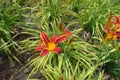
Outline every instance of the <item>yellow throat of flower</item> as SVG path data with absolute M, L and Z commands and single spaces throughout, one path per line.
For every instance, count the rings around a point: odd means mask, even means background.
M 54 42 L 48 42 L 47 48 L 49 51 L 53 51 L 55 49 L 56 45 Z

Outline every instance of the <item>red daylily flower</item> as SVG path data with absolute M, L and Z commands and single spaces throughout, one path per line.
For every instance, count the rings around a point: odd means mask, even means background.
M 50 40 L 45 32 L 41 32 L 40 35 L 41 40 L 40 41 L 40 45 L 35 48 L 35 51 L 41 51 L 41 54 L 39 55 L 43 56 L 47 55 L 50 51 L 54 52 L 58 54 L 62 51 L 61 50 L 57 45 L 62 42 L 66 40 L 66 36 L 55 36 L 55 35 L 51 37 L 51 38 Z

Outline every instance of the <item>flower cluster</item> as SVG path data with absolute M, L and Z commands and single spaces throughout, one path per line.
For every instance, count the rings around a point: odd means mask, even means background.
M 116 15 L 114 15 L 114 21 L 111 21 L 112 17 L 111 13 L 108 19 L 108 21 L 103 31 L 107 33 L 104 35 L 104 40 L 108 41 L 115 40 L 119 40 L 120 38 L 120 18 Z
M 40 42 L 39 47 L 38 45 L 35 49 L 35 51 L 41 51 L 41 54 L 39 55 L 43 56 L 47 55 L 49 52 L 53 52 L 59 54 L 61 52 L 61 48 L 57 46 L 59 45 L 57 44 L 61 44 L 59 43 L 66 41 L 64 40 L 68 40 L 67 39 L 72 33 L 73 32 L 69 32 L 68 29 L 69 28 L 65 28 L 62 34 L 60 35 L 54 35 L 50 37 L 52 38 L 49 38 L 47 34 L 45 33 L 47 32 L 40 32 L 40 39 L 41 37 Z

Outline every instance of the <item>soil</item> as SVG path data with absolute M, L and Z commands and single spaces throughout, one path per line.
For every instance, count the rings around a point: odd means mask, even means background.
M 24 61 L 28 61 L 27 60 L 30 55 L 28 54 L 21 55 L 21 57 L 19 57 L 22 62 L 22 64 L 21 66 L 18 62 L 14 62 L 14 64 L 11 64 L 10 60 L 6 57 L 8 56 L 6 56 L 2 54 L 2 56 L 0 53 L 0 80 L 27 80 L 27 76 L 28 76 L 31 69 L 27 67 L 22 70 L 23 71 L 18 72 L 25 64 L 26 62 Z M 33 78 L 35 78 L 39 80 L 45 80 L 43 76 L 41 75 L 34 75 Z

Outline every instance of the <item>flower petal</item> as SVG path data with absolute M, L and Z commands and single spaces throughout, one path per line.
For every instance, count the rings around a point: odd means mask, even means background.
M 120 40 L 120 32 L 116 32 L 117 36 L 117 39 Z
M 120 22 L 120 20 L 118 16 L 116 14 L 114 17 L 116 21 L 116 22 Z
M 117 23 L 113 21 L 110 23 L 115 25 Z
M 54 49 L 54 53 L 55 51 L 58 55 L 61 51 L 62 50 L 58 47 L 57 47 Z
M 45 49 L 41 52 L 40 56 L 42 56 L 42 57 L 47 55 L 49 51 Z
M 64 33 L 68 33 L 68 28 L 67 27 L 64 29 Z
M 44 32 L 39 33 L 41 34 L 41 38 L 45 43 L 50 42 L 50 41 L 46 33 Z
M 73 34 L 71 33 L 73 32 L 68 32 L 67 34 L 68 36 Z
M 110 40 L 114 37 L 113 36 L 111 33 L 107 33 L 106 35 L 105 33 L 104 40 Z
M 54 34 L 51 38 L 52 43 L 53 42 L 56 42 L 57 36 L 55 35 Z
M 35 49 L 35 51 L 40 51 L 44 49 L 44 46 L 37 46 Z
M 63 35 L 59 35 L 61 36 L 58 36 L 56 40 L 56 44 L 58 44 L 65 41 L 67 38 L 67 36 Z
M 39 44 L 41 45 L 45 45 L 45 43 L 41 38 Z
M 110 15 L 109 15 L 107 23 L 104 29 L 103 30 L 104 33 L 107 29 L 107 32 L 110 32 L 110 28 L 111 24 L 115 23 L 113 22 L 111 23 L 112 14 L 110 12 Z
M 109 33 L 111 31 L 109 26 L 105 26 L 105 29 L 104 27 L 103 32 L 107 31 Z
M 113 35 L 112 40 L 117 40 L 118 36 L 117 38 L 117 35 Z
M 64 35 L 68 36 L 73 34 L 71 33 L 73 32 L 68 31 L 68 30 L 67 26 L 64 30 Z

